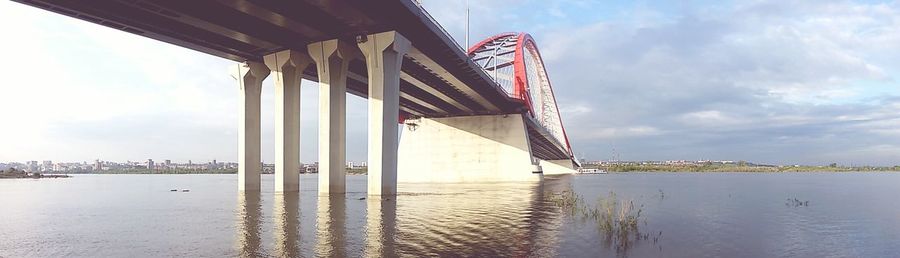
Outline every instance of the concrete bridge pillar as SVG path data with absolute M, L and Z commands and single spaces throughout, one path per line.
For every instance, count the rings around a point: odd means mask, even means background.
M 299 192 L 300 150 L 300 91 L 302 73 L 312 61 L 305 53 L 292 50 L 285 50 L 264 57 L 264 62 L 274 77 L 275 85 L 275 143 L 276 147 L 275 156 L 275 192 Z
M 260 133 L 261 129 L 260 124 L 260 99 L 262 82 L 268 75 L 270 71 L 264 64 L 257 62 L 247 62 L 236 66 L 231 69 L 232 76 L 238 80 L 241 96 L 240 100 L 242 105 L 239 111 L 238 152 L 238 160 L 239 164 L 238 175 L 238 187 L 239 191 L 260 191 L 261 156 L 260 149 Z
M 395 195 L 397 191 L 397 161 L 399 102 L 399 93 L 400 71 L 403 57 L 411 47 L 411 43 L 405 37 L 394 31 L 368 35 L 359 40 L 358 45 L 365 57 L 368 73 L 368 195 Z
M 345 172 L 346 150 L 346 85 L 349 61 L 353 58 L 353 52 L 336 39 L 308 44 L 308 52 L 317 65 L 319 84 L 319 148 L 318 187 L 320 195 L 327 195 L 332 193 L 339 194 L 345 193 L 346 176 Z

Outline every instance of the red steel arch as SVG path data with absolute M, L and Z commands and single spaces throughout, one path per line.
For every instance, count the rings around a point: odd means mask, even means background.
M 569 141 L 563 125 L 553 90 L 541 56 L 534 39 L 528 33 L 501 33 L 479 42 L 468 49 L 468 56 L 479 65 L 512 97 L 523 101 L 529 108 L 529 114 L 550 132 L 559 141 L 565 144 L 568 154 L 573 155 Z

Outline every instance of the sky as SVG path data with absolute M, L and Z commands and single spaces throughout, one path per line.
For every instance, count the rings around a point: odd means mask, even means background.
M 772 164 L 900 165 L 900 0 L 883 1 L 789 0 L 706 1 L 597 1 L 495 0 L 470 2 L 470 43 L 505 31 L 527 32 L 535 38 L 551 79 L 568 136 L 577 155 L 590 160 L 700 160 L 742 160 Z M 171 159 L 176 162 L 237 159 L 238 86 L 226 71 L 234 62 L 7 1 L 0 3 L 0 26 L 5 38 L 0 43 L 0 70 L 5 75 L 0 87 L 0 162 L 36 160 L 70 161 Z M 301 104 L 301 158 L 305 163 L 317 160 L 317 90 L 313 82 L 304 81 Z M 349 96 L 348 101 L 348 161 L 366 160 L 366 99 Z M 422 0 L 424 6 L 462 46 L 465 42 L 465 0 Z M 267 79 L 263 91 L 263 162 L 274 161 L 274 85 Z

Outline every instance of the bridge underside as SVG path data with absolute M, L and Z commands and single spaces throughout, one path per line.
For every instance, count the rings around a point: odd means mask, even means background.
M 345 0 L 341 1 L 307 0 L 282 1 L 272 0 L 217 0 L 165 1 L 115 0 L 86 2 L 74 0 L 13 0 L 32 6 L 101 25 L 236 61 L 262 63 L 265 57 L 289 51 L 306 53 L 311 44 L 335 40 L 354 52 L 347 56 L 346 92 L 365 98 L 370 97 L 369 73 L 364 53 L 356 46 L 364 46 L 370 35 L 394 30 L 412 44 L 402 57 L 399 75 L 399 118 L 443 118 L 511 115 L 522 118 L 523 131 L 532 165 L 538 160 L 571 160 L 566 147 L 537 122 L 527 114 L 529 107 L 521 100 L 513 98 L 498 85 L 418 4 L 409 0 Z M 317 65 L 308 65 L 300 73 L 303 79 L 319 81 Z M 286 131 L 294 130 L 288 126 L 283 126 Z M 373 125 L 370 120 L 370 137 Z M 337 165 L 344 158 L 337 158 Z M 253 124 L 243 126 L 252 129 Z M 247 145 L 256 145 L 251 140 Z M 284 167 L 277 162 L 276 167 Z
M 401 117 L 441 117 L 496 114 L 519 114 L 528 109 L 522 101 L 511 98 L 479 67 L 425 14 L 411 1 L 369 1 L 365 0 L 327 1 L 308 0 L 288 1 L 265 0 L 259 1 L 232 0 L 152 1 L 119 0 L 97 1 L 88 4 L 75 0 L 52 1 L 48 0 L 15 0 L 22 3 L 120 30 L 236 61 L 261 61 L 263 56 L 287 49 L 305 49 L 310 43 L 339 38 L 354 45 L 358 36 L 391 30 L 395 30 L 409 39 L 415 48 L 402 61 L 400 108 Z M 531 120 L 528 127 L 536 157 L 543 159 L 557 159 L 567 156 L 561 149 L 561 145 Z M 366 64 L 360 57 L 350 61 L 347 90 L 351 94 L 365 98 L 368 94 Z M 304 72 L 304 79 L 318 81 L 316 67 L 310 66 Z
M 414 45 L 402 63 L 400 107 L 403 117 L 440 117 L 485 114 L 504 114 L 521 113 L 525 108 L 522 102 L 509 97 L 477 66 L 465 54 L 440 28 L 411 1 L 369 1 L 365 0 L 327 1 L 306 0 L 290 1 L 265 0 L 261 1 L 228 0 L 222 1 L 197 0 L 185 1 L 146 1 L 124 0 L 96 1 L 87 4 L 82 1 L 16 0 L 23 3 L 65 15 L 236 61 L 262 61 L 263 56 L 287 49 L 305 50 L 310 43 L 336 39 L 355 45 L 358 36 L 393 30 L 407 37 Z M 367 96 L 367 77 L 365 63 L 360 57 L 350 61 L 347 88 L 349 93 L 363 97 Z M 317 81 L 316 67 L 310 67 L 304 71 L 304 78 Z

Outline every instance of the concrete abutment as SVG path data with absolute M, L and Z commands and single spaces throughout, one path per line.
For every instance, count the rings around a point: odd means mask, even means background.
M 407 120 L 403 130 L 399 148 L 398 182 L 492 182 L 515 181 L 535 181 L 541 179 L 541 173 L 532 173 L 534 166 L 525 123 L 521 114 L 511 114 L 509 115 L 492 115 L 439 118 L 424 118 Z

